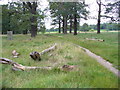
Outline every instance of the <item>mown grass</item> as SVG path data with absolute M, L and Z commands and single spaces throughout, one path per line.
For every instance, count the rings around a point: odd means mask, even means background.
M 86 54 L 83 50 L 73 45 L 73 43 L 74 43 L 79 42 L 79 41 L 80 36 L 78 34 L 78 36 L 73 39 L 73 35 L 62 35 L 63 36 L 59 38 L 57 34 L 51 35 L 39 35 L 35 38 L 32 38 L 30 41 L 30 37 L 29 35 L 23 36 L 25 35 L 20 35 L 14 36 L 12 41 L 8 41 L 6 36 L 3 37 L 2 57 L 8 58 L 14 60 L 14 61 L 27 66 L 51 66 L 55 64 L 57 65 L 54 69 L 47 71 L 49 70 L 41 70 L 21 71 L 13 71 L 11 70 L 11 66 L 7 65 L 2 65 L 2 87 L 7 88 L 117 88 L 118 86 L 118 78 L 112 73 L 102 66 L 92 58 L 87 55 Z M 43 50 L 49 47 L 55 43 L 59 44 L 58 45 L 56 50 L 52 52 L 50 52 L 42 56 L 42 60 L 40 61 L 35 61 L 30 58 L 29 55 L 30 52 L 35 51 L 41 52 Z M 77 70 L 76 70 L 69 72 L 62 71 L 57 68 L 58 67 L 66 64 L 71 65 L 75 65 L 77 66 Z M 11 54 L 12 50 L 17 50 L 20 54 L 19 58 L 13 58 Z M 70 36 L 71 36 L 71 41 L 73 42 L 70 42 Z M 83 43 L 81 38 L 80 41 Z M 75 42 L 75 38 L 76 38 L 76 42 Z

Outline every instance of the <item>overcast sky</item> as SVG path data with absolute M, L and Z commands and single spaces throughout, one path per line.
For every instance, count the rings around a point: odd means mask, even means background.
M 97 19 L 98 11 L 98 6 L 96 2 L 96 0 L 85 0 L 85 3 L 89 5 L 88 10 L 90 11 L 89 18 L 88 20 L 82 20 L 81 18 L 80 25 L 81 25 L 85 23 L 88 23 L 89 25 L 92 24 L 97 24 L 97 20 L 95 19 L 91 19 L 91 17 L 96 17 Z M 53 26 L 50 25 L 52 21 L 51 20 L 50 16 L 50 12 L 47 12 L 48 17 L 45 19 L 45 24 L 47 29 L 51 28 Z M 48 6 L 49 2 L 46 1 L 48 0 L 39 0 L 40 4 L 39 8 L 40 7 L 42 6 L 42 10 L 43 9 Z M 11 1 L 11 0 L 0 0 L 0 4 L 6 4 L 9 2 L 7 1 Z M 103 19 L 100 21 L 104 22 L 108 22 L 110 20 L 106 19 Z M 105 3 L 110 0 L 102 0 L 103 3 Z M 102 8 L 102 15 L 104 11 L 104 8 Z M 15 1 L 17 0 L 12 0 L 14 1 Z M 112 0 L 115 1 L 117 0 Z M 67 0 L 69 1 L 71 0 Z

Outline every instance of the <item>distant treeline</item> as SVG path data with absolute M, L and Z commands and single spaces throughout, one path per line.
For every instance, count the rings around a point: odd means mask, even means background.
M 120 25 L 116 23 L 105 23 L 101 24 L 100 28 L 102 29 L 111 30 L 120 30 Z M 95 29 L 97 29 L 97 25 L 89 25 L 91 29 L 97 30 Z
M 103 23 L 102 25 L 101 23 L 100 29 L 103 29 L 108 31 L 117 30 L 115 31 L 120 30 L 120 25 L 116 23 Z M 84 32 L 97 30 L 97 25 L 89 25 L 86 23 L 85 22 L 82 26 L 78 26 L 78 31 L 84 31 Z M 47 29 L 46 32 L 58 32 L 59 30 L 59 28 L 50 28 L 52 29 Z M 67 30 L 68 32 L 70 28 L 67 28 Z M 72 27 L 72 29 L 73 29 L 73 28 Z

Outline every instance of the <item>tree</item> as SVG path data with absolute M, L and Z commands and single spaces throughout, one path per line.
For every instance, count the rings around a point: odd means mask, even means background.
M 120 20 L 120 1 L 116 0 L 113 4 L 112 2 L 107 4 L 106 7 L 106 9 L 105 14 L 109 14 L 110 15 L 105 15 L 102 17 L 111 18 L 112 21 L 119 22 Z
M 85 31 L 89 31 L 91 29 L 87 23 L 85 23 L 81 26 L 81 30 L 87 32 Z
M 99 7 L 98 13 L 98 17 L 97 26 L 97 34 L 100 34 L 100 28 L 101 16 L 101 7 L 102 3 L 101 0 L 96 0 L 97 3 Z
M 43 20 L 39 22 L 38 25 L 39 26 L 38 29 L 39 27 L 38 32 L 41 32 L 43 35 L 46 31 L 45 22 Z
M 73 21 L 73 16 L 71 15 L 69 15 L 70 21 L 70 29 L 69 33 L 72 33 Z
M 31 28 L 30 29 L 31 33 L 31 37 L 35 37 L 37 34 L 37 2 L 23 2 L 23 3 L 29 11 L 31 14 L 30 20 L 31 24 Z
M 63 27 L 63 33 L 66 34 L 67 34 L 67 25 L 68 17 L 69 13 L 65 13 L 67 12 L 67 9 L 65 9 L 69 7 L 69 2 L 60 2 L 62 3 L 58 3 L 59 8 L 57 13 L 58 13 L 60 17 L 60 14 L 63 18 L 62 17 Z
M 15 33 L 21 33 L 22 31 L 20 29 L 21 24 L 20 26 L 20 24 L 22 20 L 21 19 L 22 10 L 21 3 L 12 2 L 10 3 L 6 4 L 8 5 L 3 5 L 2 12 L 2 21 L 3 21 L 2 25 L 3 23 L 2 27 L 3 25 L 2 31 L 5 35 L 6 34 L 8 30 L 9 31 L 13 31 Z
M 25 15 L 25 14 L 29 13 L 26 11 L 28 11 L 26 7 L 25 8 L 25 3 L 23 1 L 22 5 L 23 3 L 23 13 L 22 17 L 23 19 L 22 20 L 22 24 L 21 22 L 22 26 L 24 26 L 23 34 L 27 34 L 28 30 L 27 31 L 28 28 L 27 27 L 31 27 L 28 25 L 30 25 L 28 21 L 29 21 L 29 18 L 25 19 L 27 18 L 23 18 Z M 29 28 L 29 29 L 30 29 L 31 28 Z
M 119 28 L 120 14 L 120 1 L 116 0 L 114 3 L 111 2 L 107 4 L 106 5 L 101 2 L 101 0 L 96 0 L 97 3 L 99 7 L 98 13 L 98 17 L 97 30 L 98 35 L 100 33 L 100 29 L 101 25 L 100 27 L 101 17 L 103 17 L 110 18 L 112 22 L 115 21 L 113 22 L 118 22 L 118 26 Z M 102 6 L 106 6 L 104 7 L 106 8 L 105 15 L 101 15 L 101 8 Z
M 46 30 L 45 26 L 41 26 L 41 28 L 40 29 L 42 34 L 44 34 Z
M 61 11 L 60 13 L 62 3 L 61 2 L 57 3 L 59 2 L 51 2 L 49 3 L 50 7 L 51 17 L 54 18 L 53 21 L 52 25 L 54 25 L 58 24 L 59 26 L 59 33 L 61 33 L 61 29 L 62 17 L 61 19 L 62 15 L 61 17 Z
M 23 2 L 23 3 L 28 10 L 29 11 L 30 19 L 29 17 L 30 21 L 30 24 L 31 28 L 30 26 L 31 37 L 35 37 L 37 35 L 38 27 L 37 29 L 38 25 L 37 27 L 38 23 L 40 24 L 45 22 L 40 22 L 46 17 L 44 13 L 42 13 L 46 10 L 43 11 L 39 10 L 41 9 L 37 10 L 38 5 L 37 1 L 33 1 L 35 2 Z M 43 28 L 43 26 L 45 30 L 45 26 L 43 24 L 39 26 Z M 41 32 L 43 30 L 42 28 Z
M 77 31 L 78 23 L 78 19 L 82 18 L 86 20 L 87 18 L 87 14 L 89 13 L 86 9 L 86 7 L 89 5 L 86 5 L 84 0 L 80 2 L 75 2 L 74 5 L 74 35 L 77 35 Z
M 77 13 L 76 2 L 75 3 L 74 12 L 75 10 L 74 17 L 74 35 L 77 35 Z
M 3 24 L 2 27 L 3 25 L 2 31 L 3 29 L 2 33 L 5 33 L 5 35 L 8 30 L 10 31 L 11 30 L 15 32 L 13 33 L 20 33 L 27 34 L 27 32 L 29 29 L 31 33 L 31 37 L 35 37 L 37 34 L 37 26 L 39 22 L 40 24 L 40 21 L 44 19 L 45 16 L 40 9 L 38 11 L 37 8 L 37 2 L 23 2 L 17 1 L 19 2 L 9 2 L 8 5 L 3 5 L 2 15 L 3 17 L 2 16 L 3 20 L 2 18 L 3 23 L 1 24 Z
M 51 2 L 50 5 L 50 10 L 53 17 L 56 17 L 53 19 L 59 19 L 57 17 L 61 16 L 60 17 L 61 22 L 62 20 L 63 27 L 62 25 L 63 29 L 63 33 L 66 34 L 67 34 L 68 22 L 69 19 L 70 23 L 70 32 L 71 34 L 72 26 L 74 27 L 74 35 L 77 35 L 77 28 L 78 20 L 76 19 L 81 18 L 86 18 L 88 12 L 87 11 L 85 8 L 87 6 L 84 2 L 80 1 L 82 2 L 71 2 L 73 3 L 69 2 Z M 53 21 L 58 21 L 56 20 L 55 20 Z M 59 26 L 60 28 L 60 23 Z M 73 22 L 75 23 L 72 23 Z
M 2 34 L 6 34 L 8 29 L 9 29 L 9 18 L 8 11 L 9 13 L 8 9 L 8 5 L 2 5 Z
M 59 26 L 59 33 L 61 33 L 61 22 L 62 24 L 61 20 L 61 16 L 59 14 L 59 16 L 53 19 L 52 21 L 53 21 L 51 25 L 55 25 L 58 24 Z
M 61 16 L 59 14 L 59 19 L 58 17 L 59 23 L 59 33 L 61 33 Z

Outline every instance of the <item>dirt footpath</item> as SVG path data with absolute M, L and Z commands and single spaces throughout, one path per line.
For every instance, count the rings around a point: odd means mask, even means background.
M 83 49 L 84 51 L 85 49 L 85 51 L 88 55 L 96 60 L 98 61 L 96 62 L 98 62 L 112 72 L 119 77 L 120 77 L 120 71 L 118 69 L 114 68 L 112 64 L 106 60 L 99 56 L 93 53 L 89 50 L 85 48 L 78 45 L 74 44 L 76 46 Z

